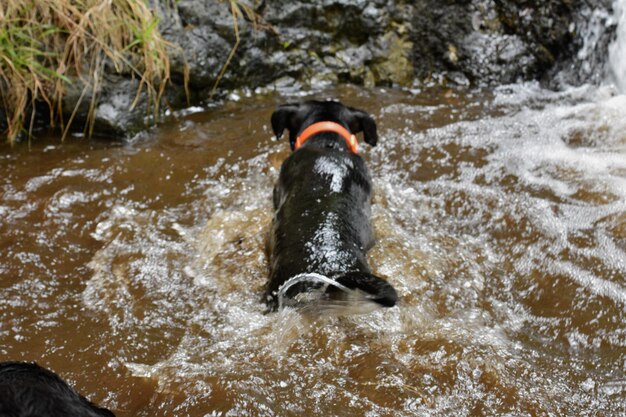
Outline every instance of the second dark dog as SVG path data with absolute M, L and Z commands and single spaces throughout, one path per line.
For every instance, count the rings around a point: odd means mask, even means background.
M 278 139 L 287 128 L 293 153 L 283 162 L 273 198 L 275 213 L 270 241 L 271 260 L 269 281 L 266 290 L 267 301 L 271 309 L 276 309 L 283 300 L 293 300 L 312 289 L 322 289 L 325 299 L 340 300 L 350 292 L 358 292 L 364 299 L 385 307 L 395 306 L 398 297 L 395 289 L 386 281 L 372 274 L 366 260 L 366 253 L 373 244 L 370 197 L 371 181 L 369 172 L 362 158 L 357 154 L 355 133 L 363 132 L 365 142 L 372 146 L 376 145 L 378 139 L 376 125 L 371 116 L 363 111 L 345 106 L 338 102 L 307 101 L 303 103 L 282 105 L 271 115 L 272 128 Z
M 106 409 L 98 407 L 80 395 L 56 374 L 34 363 L 18 362 L 0 362 L 0 417 L 115 417 L 113 413 Z

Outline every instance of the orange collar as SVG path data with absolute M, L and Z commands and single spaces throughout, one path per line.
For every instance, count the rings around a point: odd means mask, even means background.
M 307 127 L 297 138 L 294 150 L 297 150 L 312 136 L 322 132 L 333 132 L 338 134 L 344 138 L 350 151 L 356 155 L 358 152 L 356 135 L 352 134 L 345 128 L 338 123 L 327 121 L 315 123 Z

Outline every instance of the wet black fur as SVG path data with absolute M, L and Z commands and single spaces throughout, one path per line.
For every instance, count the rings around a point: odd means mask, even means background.
M 344 140 L 337 134 L 328 132 L 315 135 L 284 161 L 274 192 L 273 200 L 276 211 L 270 238 L 270 276 L 266 290 L 267 302 L 274 310 L 277 306 L 276 292 L 289 278 L 302 273 L 317 273 L 332 278 L 351 289 L 358 288 L 371 295 L 373 300 L 386 307 L 396 305 L 397 293 L 390 284 L 372 274 L 366 260 L 366 253 L 373 244 L 370 197 L 371 191 L 371 181 L 369 172 L 362 158 L 350 152 Z M 293 150 L 297 136 L 308 126 L 319 121 L 330 121 L 338 123 L 354 134 L 363 132 L 365 142 L 372 146 L 376 145 L 378 138 L 375 121 L 366 112 L 345 106 L 338 102 L 307 101 L 309 102 L 282 105 L 272 115 L 272 128 L 277 138 L 281 137 L 284 129 L 288 129 L 290 143 Z M 315 168 L 317 163 L 330 163 L 346 175 L 341 176 L 341 190 L 337 192 L 337 184 L 332 186 L 332 176 L 321 174 Z M 321 239 L 320 234 L 321 227 L 329 235 L 334 239 Z M 338 253 L 342 255 L 339 262 L 332 257 Z
M 0 417 L 115 417 L 113 413 L 103 408 L 98 407 L 80 395 L 56 374 L 34 363 L 14 362 L 0 362 Z

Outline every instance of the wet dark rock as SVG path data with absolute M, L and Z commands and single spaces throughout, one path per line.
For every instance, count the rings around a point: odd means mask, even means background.
M 459 44 L 471 30 L 471 20 L 467 12 L 467 7 L 463 2 L 459 3 L 453 2 L 424 1 L 418 3 L 414 6 L 411 36 L 414 47 L 412 55 L 415 75 L 424 81 L 434 74 L 442 73 L 448 71 L 459 71 Z
M 474 0 L 470 2 L 449 0 L 445 1 L 426 0 L 418 3 L 415 7 L 412 37 L 415 46 L 414 55 L 415 76 L 425 80 L 435 74 L 461 73 L 475 85 L 489 85 L 544 78 L 557 63 L 571 58 L 576 52 L 576 35 L 572 23 L 588 2 L 573 0 L 550 1 L 536 0 Z
M 596 1 L 578 2 L 583 4 L 578 8 L 570 25 L 573 35 L 573 40 L 571 44 L 565 46 L 568 50 L 567 56 L 563 59 L 557 61 L 555 65 L 548 73 L 547 81 L 553 88 L 558 88 L 564 85 L 579 85 L 583 83 L 600 83 L 607 77 L 606 64 L 610 42 L 615 38 L 616 21 L 612 16 L 613 12 L 612 8 L 613 0 L 600 0 Z
M 516 36 L 526 45 L 533 60 L 527 68 L 523 78 L 541 78 L 559 61 L 570 58 L 576 52 L 574 48 L 575 28 L 572 23 L 584 5 L 583 1 L 576 0 L 564 1 L 552 1 L 530 0 L 521 1 L 501 0 L 495 0 L 496 8 L 505 33 Z
M 99 135 L 104 135 L 118 137 L 127 137 L 142 130 L 147 126 L 144 120 L 148 101 L 145 95 L 139 98 L 136 107 L 129 111 L 132 107 L 138 87 L 138 81 L 115 75 L 108 75 L 104 78 L 103 87 L 94 93 L 98 100 L 94 112 L 94 132 Z M 78 80 L 74 81 L 66 90 L 63 102 L 63 113 L 67 115 L 66 122 L 74 114 L 72 129 L 76 131 L 84 131 L 88 129 L 87 125 L 90 112 L 90 98 L 94 96 L 93 86 L 86 86 Z
M 305 89 L 313 85 L 344 82 L 373 86 L 409 86 L 429 82 L 467 86 L 494 85 L 532 79 L 550 80 L 567 68 L 573 73 L 580 72 L 575 56 L 585 42 L 581 41 L 585 17 L 597 8 L 607 8 L 611 0 L 423 0 L 416 2 L 376 0 L 259 0 L 254 4 L 263 21 L 238 20 L 240 42 L 231 61 L 219 83 L 218 96 L 234 89 L 271 86 L 281 89 Z M 183 82 L 187 67 L 192 104 L 200 104 L 207 101 L 223 66 L 236 43 L 236 37 L 228 2 L 212 0 L 180 0 L 171 5 L 159 3 L 160 31 L 171 44 L 171 69 L 173 82 L 167 91 L 162 108 L 185 106 Z M 135 97 L 137 82 L 126 75 L 110 75 L 100 93 L 96 116 L 96 130 L 128 137 L 145 126 L 149 99 L 145 93 L 131 112 L 129 108 Z M 64 109 L 71 114 L 79 92 L 67 97 Z M 79 108 L 77 120 L 86 121 L 86 108 L 84 102 Z
M 168 40 L 176 40 L 176 45 L 180 45 L 180 49 L 175 48 L 172 52 L 172 71 L 176 74 L 183 74 L 185 65 L 188 65 L 190 86 L 194 88 L 206 88 L 212 86 L 218 76 L 221 66 L 227 58 L 230 50 L 232 47 L 227 41 L 215 33 L 211 28 L 205 27 L 194 27 L 188 29 L 179 31 L 174 38 L 170 35 Z
M 7 117 L 5 111 L 0 106 L 0 131 L 6 131 L 8 127 L 7 125 L 6 118 Z
M 153 110 L 148 93 L 144 87 L 137 98 L 139 83 L 138 79 L 131 79 L 116 75 L 108 75 L 104 78 L 102 87 L 95 93 L 98 98 L 94 111 L 94 121 L 93 132 L 99 136 L 122 138 L 130 138 L 153 124 L 154 118 Z M 68 88 L 62 104 L 66 122 L 73 115 L 72 131 L 86 131 L 88 127 L 90 108 L 89 98 L 94 95 L 93 89 L 83 84 L 76 79 Z M 178 89 L 170 88 L 164 95 L 160 104 L 165 108 L 181 108 L 187 103 L 183 87 Z

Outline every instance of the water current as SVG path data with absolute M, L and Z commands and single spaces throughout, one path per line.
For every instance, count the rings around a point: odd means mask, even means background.
M 576 87 L 553 93 L 532 82 L 476 91 L 435 88 L 400 90 L 347 87 L 300 93 L 279 92 L 236 97 L 212 108 L 182 111 L 159 127 L 127 143 L 71 138 L 61 144 L 54 135 L 0 150 L 0 360 L 34 360 L 58 372 L 91 399 L 126 417 L 154 416 L 333 415 L 357 416 L 542 415 L 624 415 L 626 408 L 626 98 L 615 85 Z M 260 296 L 268 273 L 266 242 L 272 215 L 271 194 L 282 160 L 289 155 L 288 143 L 272 141 L 268 120 L 277 103 L 312 98 L 335 98 L 370 112 L 377 120 L 381 138 L 376 148 L 360 147 L 374 179 L 373 216 L 376 244 L 368 256 L 372 269 L 395 285 L 401 299 L 398 307 L 348 317 L 307 317 L 288 309 L 267 315 Z

